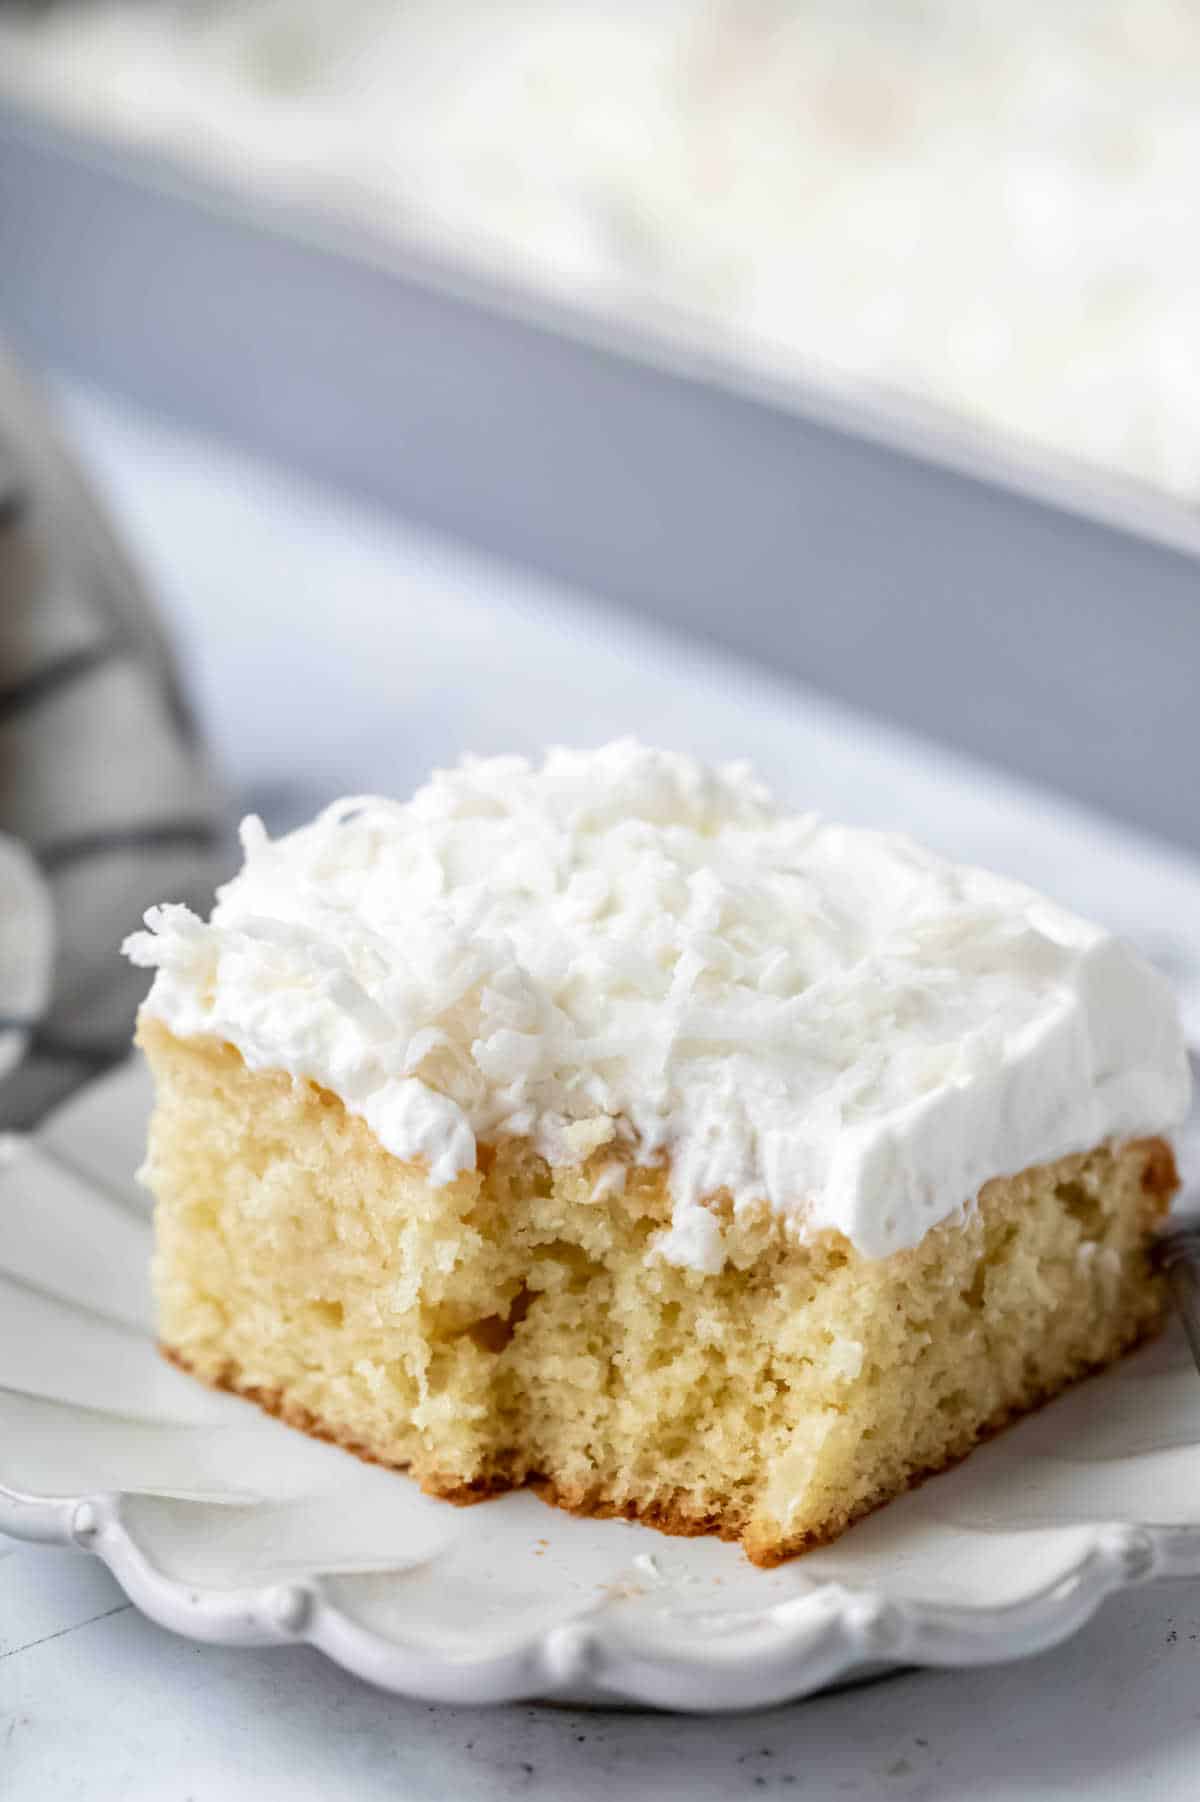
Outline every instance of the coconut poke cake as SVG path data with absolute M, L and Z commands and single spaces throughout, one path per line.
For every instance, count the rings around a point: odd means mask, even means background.
M 749 773 L 621 742 L 597 751 L 463 761 L 403 803 L 372 797 L 338 801 L 307 827 L 273 841 L 254 817 L 243 825 L 244 864 L 204 922 L 181 906 L 154 908 L 126 950 L 156 973 L 138 1028 L 158 1089 L 144 1174 L 157 1198 L 155 1281 L 165 1353 L 204 1381 L 248 1396 L 295 1425 L 413 1475 L 429 1493 L 462 1503 L 527 1483 L 565 1508 L 734 1538 L 762 1565 L 823 1540 L 1156 1329 L 1164 1304 L 1145 1246 L 1178 1181 L 1166 1133 L 1185 1115 L 1189 1083 L 1180 1026 L 1166 983 L 1126 945 L 1013 881 L 943 860 L 905 838 L 783 813 Z

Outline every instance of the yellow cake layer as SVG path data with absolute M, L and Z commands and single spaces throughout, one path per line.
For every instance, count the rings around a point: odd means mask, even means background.
M 730 1263 L 719 1276 L 672 1267 L 647 1252 L 670 1216 L 664 1171 L 630 1167 L 622 1194 L 596 1182 L 612 1148 L 581 1168 L 552 1168 L 520 1140 L 481 1150 L 478 1169 L 441 1188 L 388 1153 L 333 1094 L 279 1073 L 251 1073 L 233 1048 L 210 1040 L 180 1041 L 151 1019 L 139 1031 L 159 1090 L 145 1174 L 157 1198 L 155 1280 L 164 1349 L 204 1380 L 251 1396 L 291 1422 L 412 1473 L 428 1492 L 462 1501 L 529 1481 L 570 1509 L 635 1516 L 674 1531 L 710 1531 L 740 1539 L 753 1560 L 766 1564 L 839 1533 L 855 1518 L 967 1452 L 979 1439 L 1157 1328 L 1164 1297 L 1143 1250 L 1177 1183 L 1171 1149 L 1158 1138 L 1102 1148 L 988 1183 L 964 1217 L 937 1225 L 916 1248 L 868 1262 L 839 1234 L 801 1245 L 770 1208 L 727 1221 Z

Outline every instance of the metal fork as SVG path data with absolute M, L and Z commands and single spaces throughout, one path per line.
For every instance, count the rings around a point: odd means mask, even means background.
M 1165 1274 L 1182 1321 L 1195 1362 L 1200 1370 L 1200 1210 L 1194 1209 L 1168 1221 L 1157 1235 L 1151 1249 L 1151 1261 Z

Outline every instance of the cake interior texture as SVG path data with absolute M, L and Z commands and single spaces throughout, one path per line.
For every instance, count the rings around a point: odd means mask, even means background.
M 651 1241 L 671 1216 L 664 1171 L 630 1166 L 619 1189 L 589 1166 L 553 1168 L 516 1138 L 480 1150 L 479 1168 L 438 1189 L 419 1166 L 399 1162 L 331 1092 L 281 1073 L 249 1071 L 236 1049 L 214 1040 L 178 1040 L 160 1023 L 144 1019 L 140 1033 L 159 1091 L 145 1174 L 157 1198 L 155 1281 L 164 1350 L 201 1379 L 250 1397 L 291 1423 L 414 1476 L 428 1493 L 464 1502 L 527 1483 L 570 1510 L 634 1517 L 674 1532 L 712 1532 L 740 1540 L 753 1561 L 767 1565 L 823 1540 L 1156 1329 L 1164 1299 L 1145 1257 L 1146 1236 L 1177 1186 L 1172 1151 L 1161 1138 L 1102 1147 L 989 1183 L 963 1214 L 940 1223 L 914 1248 L 867 1261 L 837 1232 L 802 1244 L 772 1208 L 725 1221 L 729 1261 L 718 1275 L 673 1266 L 652 1255 Z

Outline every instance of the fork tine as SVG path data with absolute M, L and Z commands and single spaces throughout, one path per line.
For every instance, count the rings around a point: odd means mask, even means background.
M 1151 1259 L 1166 1275 L 1175 1304 L 1180 1314 L 1197 1369 L 1200 1370 L 1200 1212 L 1194 1210 L 1171 1219 L 1157 1236 L 1151 1248 Z

